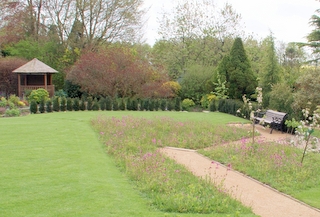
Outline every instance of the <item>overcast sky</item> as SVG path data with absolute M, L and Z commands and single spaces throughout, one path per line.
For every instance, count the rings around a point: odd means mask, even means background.
M 267 37 L 270 33 L 271 30 L 275 38 L 280 41 L 287 42 L 301 42 L 306 41 L 305 36 L 313 30 L 309 25 L 310 17 L 314 14 L 317 9 L 320 9 L 320 2 L 315 0 L 215 0 L 216 4 L 221 7 L 223 5 L 227 2 L 233 6 L 234 10 L 242 16 L 242 22 L 244 23 L 245 29 L 248 34 L 253 34 L 258 39 Z M 145 0 L 145 5 L 151 7 L 148 14 L 148 20 L 145 37 L 147 43 L 153 45 L 156 39 L 160 39 L 157 33 L 159 24 L 157 20 L 161 17 L 161 11 L 172 8 L 174 0 Z

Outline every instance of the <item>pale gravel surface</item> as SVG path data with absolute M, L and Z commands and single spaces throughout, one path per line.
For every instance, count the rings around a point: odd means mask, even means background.
M 168 147 L 161 149 L 160 151 L 165 154 L 194 173 L 194 175 L 205 178 L 209 178 L 218 185 L 222 183 L 225 190 L 227 192 L 234 198 L 241 201 L 246 206 L 251 207 L 254 213 L 263 217 L 320 217 L 320 210 L 311 207 L 301 202 L 279 192 L 255 180 L 240 173 L 211 160 L 201 155 L 194 150 L 180 149 Z M 269 129 L 265 129 L 258 125 L 256 129 L 259 131 L 260 135 L 257 139 L 279 141 L 289 140 L 294 138 L 290 135 L 276 131 L 271 134 Z M 250 130 L 250 126 L 239 125 L 239 127 L 246 127 Z

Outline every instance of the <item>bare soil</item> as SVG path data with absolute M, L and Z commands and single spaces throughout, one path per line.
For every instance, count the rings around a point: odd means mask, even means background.
M 215 184 L 223 187 L 230 196 L 242 202 L 246 206 L 251 207 L 254 213 L 260 216 L 265 217 L 320 217 L 320 210 L 316 209 L 276 190 L 245 175 L 231 169 L 217 162 L 215 162 L 202 155 L 201 155 L 194 150 L 181 149 L 169 147 L 161 149 L 162 153 L 173 159 L 178 163 L 183 165 L 197 176 L 205 178 L 210 178 Z M 256 125 L 256 129 L 260 135 L 257 139 L 281 142 L 286 141 L 294 140 L 295 136 L 277 131 L 273 131 L 270 135 L 270 129 L 266 129 L 259 125 Z M 252 126 L 248 125 L 239 125 L 237 126 L 252 129 Z

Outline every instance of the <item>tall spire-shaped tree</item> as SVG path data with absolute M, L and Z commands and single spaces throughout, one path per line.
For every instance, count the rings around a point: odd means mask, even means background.
M 272 90 L 272 86 L 280 82 L 280 67 L 276 53 L 275 49 L 274 40 L 272 35 L 269 35 L 263 42 L 265 45 L 266 49 L 264 53 L 261 80 L 261 85 L 264 97 L 263 107 L 268 107 L 270 98 L 269 94 Z
M 235 99 L 241 99 L 244 94 L 250 95 L 254 93 L 257 86 L 257 80 L 251 68 L 251 66 L 246 54 L 241 38 L 236 38 L 230 52 L 229 56 L 223 59 L 218 68 L 218 73 L 221 77 L 226 79 L 227 83 L 226 85 L 229 91 L 229 97 Z

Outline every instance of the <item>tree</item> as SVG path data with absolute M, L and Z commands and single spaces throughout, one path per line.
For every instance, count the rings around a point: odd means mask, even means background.
M 311 67 L 307 67 L 303 70 L 305 71 L 298 79 L 296 83 L 296 91 L 294 94 L 294 102 L 293 106 L 296 112 L 298 112 L 305 108 L 306 105 L 309 104 L 310 111 L 311 113 L 315 110 L 317 105 L 320 105 L 320 94 L 319 96 L 320 88 L 320 73 L 319 69 L 312 66 Z
M 29 36 L 33 30 L 34 25 L 31 25 L 31 21 L 33 20 L 34 14 L 30 12 L 31 7 L 28 7 L 29 0 L 26 3 L 21 0 L 14 1 L 8 0 L 2 0 L 0 3 L 0 11 L 1 9 L 0 18 L 0 33 L 1 31 L 0 37 L 1 47 L 3 50 L 5 44 L 9 44 L 18 42 L 20 40 L 25 39 L 25 37 Z M 30 14 L 32 17 L 28 17 Z
M 282 65 L 284 69 L 284 80 L 292 89 L 294 86 L 296 81 L 300 75 L 301 73 L 301 68 L 302 64 L 306 62 L 306 55 L 303 49 L 299 47 L 296 43 L 290 43 L 286 46 L 285 51 L 283 57 Z
M 303 42 L 297 43 L 297 44 L 302 47 L 306 46 L 312 48 L 314 54 L 319 54 L 320 52 L 320 31 L 319 33 L 320 27 L 320 18 L 318 14 L 320 14 L 320 9 L 315 10 L 316 14 L 312 15 L 310 19 L 310 25 L 314 27 L 314 28 L 311 33 L 308 34 L 307 38 L 308 42 L 306 43 L 301 43 Z M 313 59 L 310 61 L 317 62 L 318 62 L 320 58 L 318 55 Z
M 229 98 L 234 99 L 242 99 L 243 94 L 250 95 L 254 93 L 257 86 L 258 85 L 257 80 L 252 71 L 250 63 L 245 52 L 241 38 L 236 38 L 232 47 L 229 55 L 225 57 L 221 62 L 218 67 L 218 75 L 220 76 L 221 82 L 227 81 L 226 86 L 228 89 L 229 94 Z
M 81 49 L 86 46 L 90 47 L 107 42 L 120 41 L 136 41 L 139 37 L 139 31 L 142 25 L 142 16 L 145 12 L 142 8 L 143 0 L 119 0 L 115 1 L 95 0 L 47 0 L 45 6 L 47 12 L 50 16 L 49 22 L 57 27 L 60 39 L 60 41 L 73 48 L 75 46 Z
M 79 60 L 67 74 L 67 79 L 73 83 L 81 86 L 81 90 L 92 95 L 98 95 L 114 97 L 126 97 L 151 95 L 155 95 L 161 92 L 162 85 L 168 80 L 164 74 L 157 73 L 155 70 L 146 58 L 140 56 L 135 49 L 131 49 L 123 46 L 110 46 L 105 49 L 102 49 L 98 52 L 89 51 L 82 55 Z
M 192 66 L 194 67 L 190 67 L 189 71 L 185 73 L 183 77 L 181 79 L 181 94 L 180 94 L 183 99 L 188 98 L 193 100 L 197 105 L 197 103 L 199 104 L 202 97 L 204 95 L 210 92 L 206 87 L 207 82 L 212 78 L 213 74 L 213 68 L 207 68 L 202 66 L 196 65 Z
M 145 12 L 142 6 L 144 0 L 119 0 L 115 1 L 93 0 L 1 0 L 0 5 L 0 48 L 3 55 L 6 55 L 6 47 L 22 40 L 30 39 L 37 42 L 50 41 L 58 42 L 59 47 L 69 50 L 73 53 L 76 49 L 80 50 L 86 47 L 92 49 L 96 49 L 98 45 L 105 45 L 116 41 L 129 42 L 137 42 L 141 39 L 142 18 Z M 59 52 L 60 54 L 65 52 Z
M 269 104 L 269 108 L 279 111 L 287 113 L 291 118 L 293 114 L 293 110 L 292 105 L 294 101 L 293 95 L 293 91 L 291 87 L 288 84 L 284 83 L 278 83 L 274 85 L 271 92 L 270 93 Z
M 177 79 L 182 76 L 186 72 L 195 64 L 200 65 L 212 66 L 220 60 L 226 50 L 228 53 L 231 44 L 229 39 L 239 32 L 238 30 L 240 25 L 241 16 L 234 11 L 231 5 L 227 4 L 221 9 L 215 6 L 212 1 L 204 0 L 186 0 L 177 2 L 171 11 L 164 13 L 160 23 L 159 33 L 162 39 L 155 44 L 155 51 L 159 57 L 159 61 L 163 61 L 167 67 L 169 74 L 172 79 Z
M 28 62 L 25 59 L 9 57 L 6 58 L 0 58 L 0 96 L 2 92 L 7 97 L 11 94 L 15 94 L 17 93 L 18 83 L 17 74 L 11 72 L 14 70 Z
M 263 64 L 262 68 L 262 72 L 260 76 L 261 80 L 261 82 L 260 86 L 262 87 L 264 98 L 263 105 L 264 107 L 268 107 L 269 103 L 270 93 L 272 89 L 272 86 L 280 82 L 281 77 L 280 76 L 280 66 L 278 60 L 278 58 L 276 54 L 274 42 L 274 39 L 272 35 L 268 36 L 263 42 L 265 44 L 266 50 L 264 53 L 264 55 L 262 60 Z

